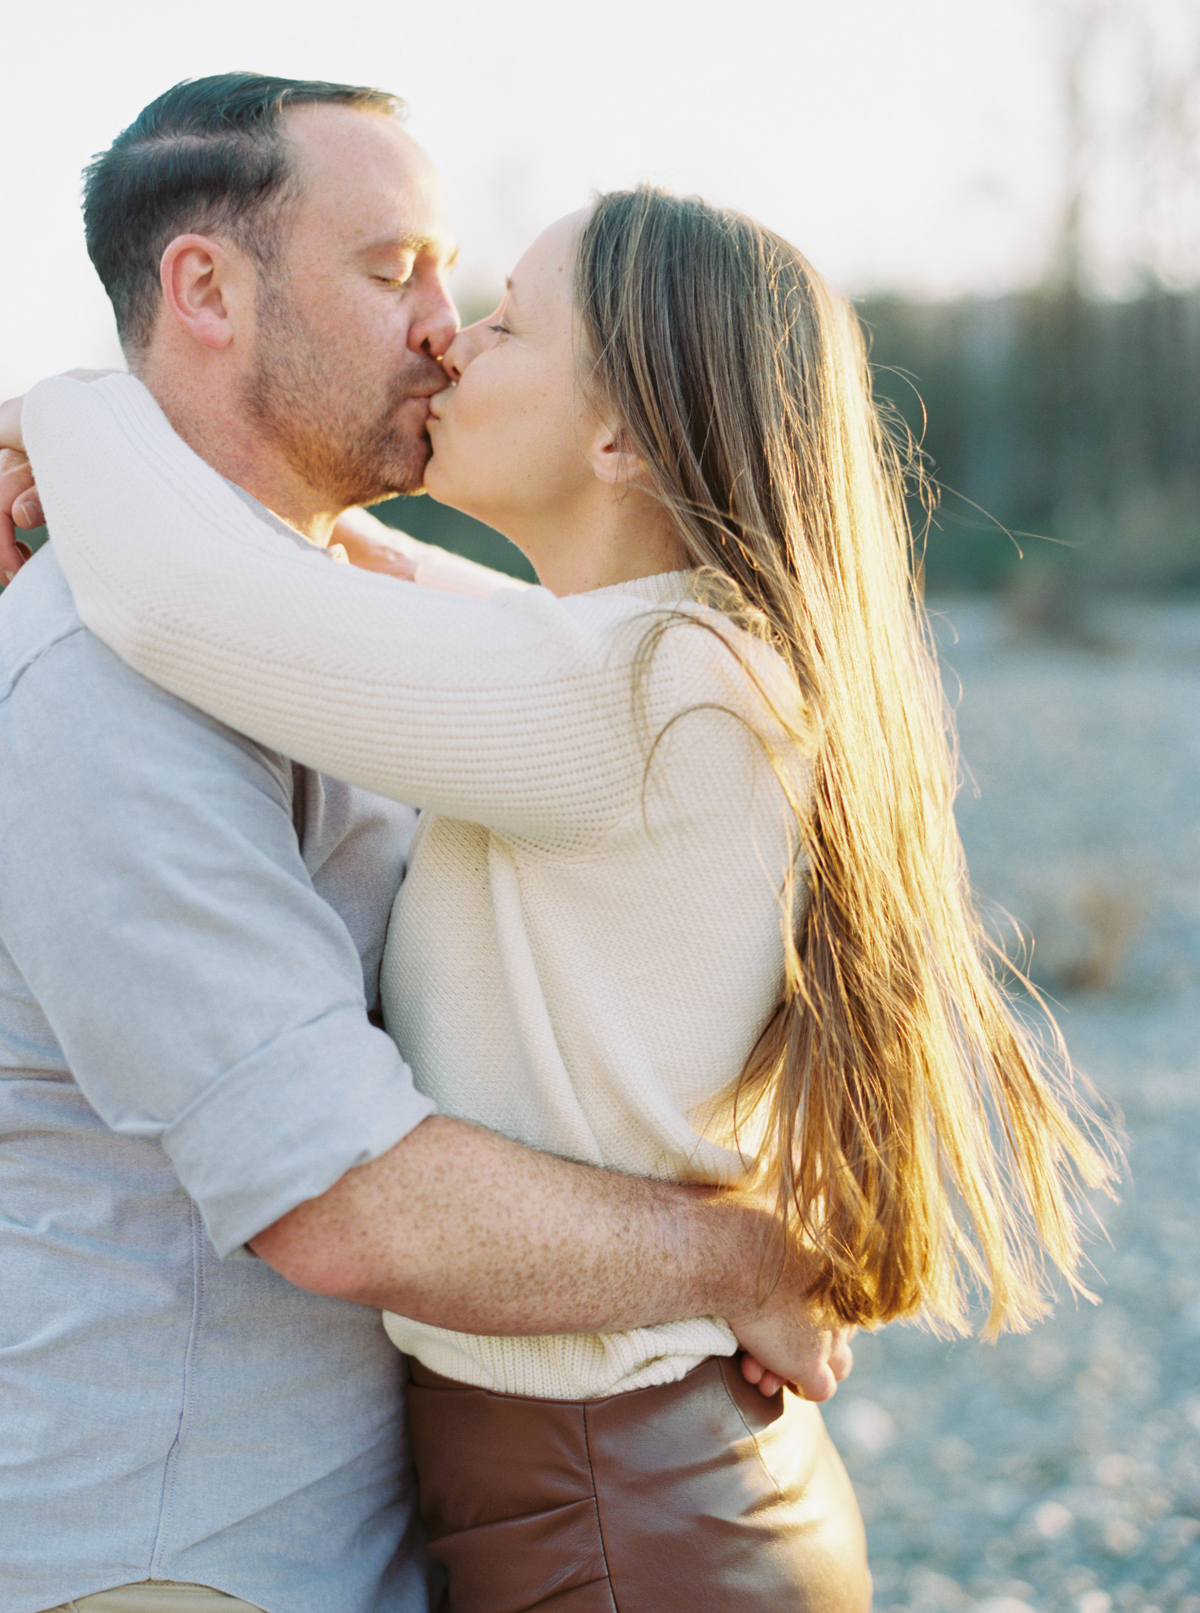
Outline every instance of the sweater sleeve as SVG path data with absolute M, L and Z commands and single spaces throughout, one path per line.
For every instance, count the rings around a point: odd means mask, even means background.
M 262 744 L 378 793 L 507 832 L 571 848 L 591 842 L 637 805 L 645 761 L 644 733 L 675 710 L 670 647 L 657 653 L 645 711 L 635 713 L 632 676 L 646 602 L 628 598 L 559 600 L 542 588 L 502 590 L 490 601 L 409 586 L 328 562 L 318 549 L 306 552 L 263 521 L 176 435 L 146 389 L 130 376 L 113 376 L 89 384 L 58 377 L 37 385 L 26 402 L 22 423 L 55 547 L 85 624 L 137 672 Z

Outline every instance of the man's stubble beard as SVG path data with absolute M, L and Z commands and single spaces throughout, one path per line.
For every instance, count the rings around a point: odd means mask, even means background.
M 396 425 L 396 413 L 417 386 L 428 386 L 428 365 L 416 358 L 389 381 L 383 405 L 374 405 L 370 388 L 356 390 L 353 377 L 331 346 L 317 341 L 280 286 L 264 279 L 259 286 L 255 365 L 243 392 L 244 407 L 267 441 L 277 448 L 295 473 L 339 508 L 368 504 L 393 495 L 420 491 L 429 449 L 427 439 L 405 437 Z

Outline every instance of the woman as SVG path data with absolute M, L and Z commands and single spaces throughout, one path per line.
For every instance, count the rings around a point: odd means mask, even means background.
M 1108 1175 L 984 969 L 951 811 L 953 776 L 934 664 L 912 595 L 898 464 L 873 412 L 858 327 L 791 247 L 747 220 L 697 202 L 641 191 L 609 196 L 545 233 L 520 263 L 499 314 L 459 334 L 443 360 L 456 386 L 432 399 L 427 490 L 502 529 L 526 551 L 546 587 L 478 602 L 321 567 L 264 527 L 176 438 L 136 382 L 48 383 L 31 396 L 25 423 L 42 494 L 83 619 L 137 669 L 239 729 L 310 764 L 429 809 L 393 919 L 383 980 L 390 1028 L 438 1107 L 559 1153 L 647 1175 L 725 1182 L 757 1178 L 779 1208 L 763 1281 L 792 1248 L 819 1254 L 816 1296 L 848 1323 L 915 1315 L 962 1328 L 971 1285 L 988 1291 L 990 1331 L 1039 1314 L 1045 1259 L 1079 1286 L 1071 1184 Z M 716 1317 L 597 1338 L 486 1339 L 391 1317 L 388 1331 L 413 1358 L 412 1422 L 424 1513 L 454 1609 L 865 1609 L 869 1596 L 861 1523 L 815 1408 L 787 1394 L 758 1408 L 729 1364 L 736 1343 Z

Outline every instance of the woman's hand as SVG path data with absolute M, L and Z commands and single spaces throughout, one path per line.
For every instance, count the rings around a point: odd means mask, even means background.
M 0 453 L 0 570 L 7 585 L 31 554 L 29 546 L 17 538 L 17 528 L 28 530 L 43 524 L 43 516 L 28 458 L 21 452 L 4 448 Z
M 0 406 L 0 572 L 7 584 L 30 556 L 30 547 L 16 537 L 16 529 L 29 530 L 43 525 L 45 519 L 28 458 L 25 454 L 21 426 L 23 395 L 4 401 Z M 116 371 L 78 369 L 67 372 L 70 378 L 85 382 L 98 380 Z
M 24 443 L 21 428 L 21 413 L 24 401 L 24 395 L 4 401 L 0 406 L 0 448 L 24 453 Z
M 17 539 L 17 528 L 28 530 L 43 524 L 44 519 L 29 460 L 25 454 L 21 426 L 22 396 L 0 403 L 0 571 L 6 584 L 10 582 L 30 554 L 29 547 Z
M 334 526 L 329 542 L 341 544 L 351 565 L 408 581 L 415 581 L 416 561 L 399 549 L 383 541 L 368 537 L 359 531 L 348 520 L 340 519 Z

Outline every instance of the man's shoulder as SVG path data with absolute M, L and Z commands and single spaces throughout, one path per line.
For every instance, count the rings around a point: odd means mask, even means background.
M 104 772 L 145 773 L 156 755 L 163 770 L 232 766 L 249 778 L 263 779 L 270 793 L 290 801 L 294 780 L 292 763 L 159 688 L 123 663 L 80 620 L 69 586 L 49 545 L 29 561 L 0 600 L 0 751 L 11 750 L 46 761 L 50 748 L 75 750 L 95 762 L 98 752 L 109 757 Z
M 0 699 L 9 695 L 29 669 L 35 665 L 54 647 L 86 632 L 77 612 L 69 586 L 51 550 L 47 545 L 28 563 L 0 599 Z
M 64 574 L 50 545 L 46 545 L 27 563 L 0 599 L 0 704 L 22 692 L 33 692 L 33 699 L 58 702 L 69 688 L 68 708 L 93 716 L 101 706 L 111 710 L 111 703 L 121 695 L 138 702 L 170 699 L 129 668 L 83 625 Z M 89 694 L 84 696 L 82 684 L 86 678 Z
M 310 868 L 320 868 L 345 847 L 363 842 L 364 854 L 382 860 L 393 883 L 398 883 L 415 823 L 415 811 L 305 769 L 164 690 L 127 666 L 82 624 L 63 572 L 48 546 L 26 565 L 0 600 L 0 781 L 19 793 L 35 783 L 38 790 L 63 783 L 110 792 L 124 801 L 138 794 L 197 792 L 234 809 L 229 790 L 267 797 L 290 813 Z M 40 763 L 35 771 L 4 764 L 33 757 Z

